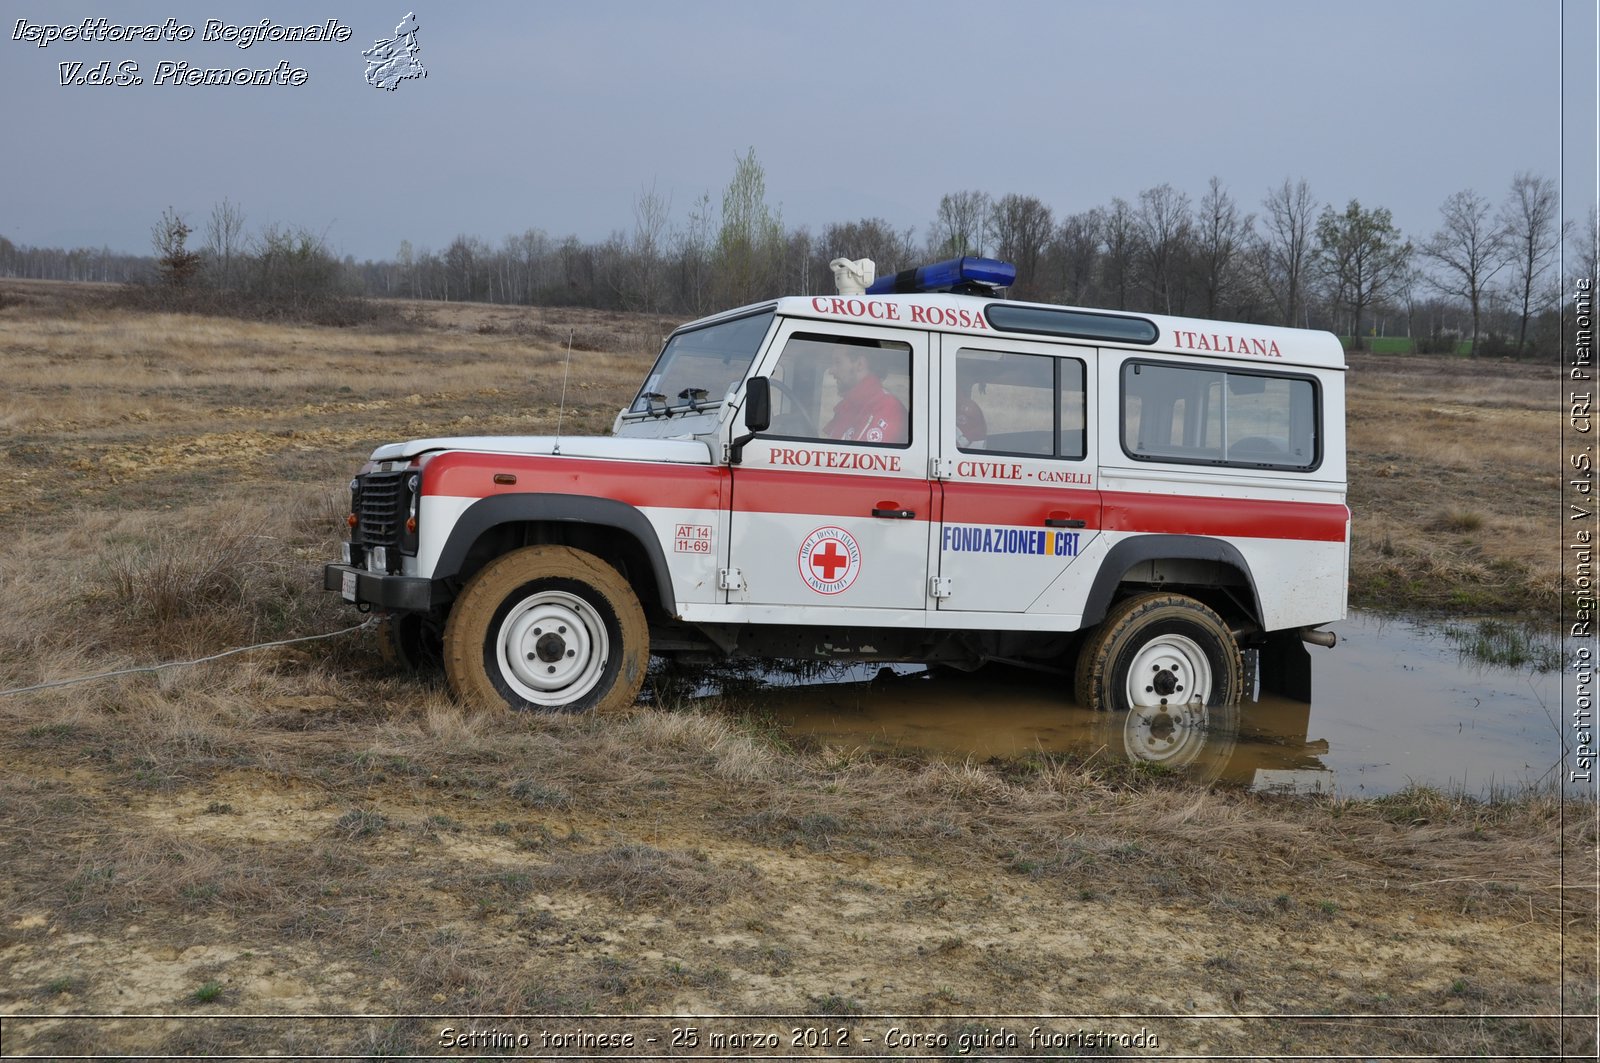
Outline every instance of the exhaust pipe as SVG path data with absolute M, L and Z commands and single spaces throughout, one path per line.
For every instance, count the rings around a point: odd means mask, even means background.
M 1331 648 L 1336 646 L 1338 637 L 1335 632 L 1318 630 L 1313 628 L 1305 628 L 1300 630 L 1299 635 L 1305 643 Z

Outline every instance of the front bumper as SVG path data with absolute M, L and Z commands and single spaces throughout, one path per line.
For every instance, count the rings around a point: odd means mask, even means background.
M 388 610 L 425 612 L 450 600 L 443 582 L 426 578 L 369 572 L 351 565 L 335 563 L 324 565 L 324 586 L 326 590 L 340 592 L 347 601 L 357 604 L 365 604 Z

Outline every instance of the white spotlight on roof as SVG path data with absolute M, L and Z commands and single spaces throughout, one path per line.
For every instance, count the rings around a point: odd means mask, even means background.
M 843 258 L 838 258 L 831 261 L 829 265 L 834 275 L 838 294 L 843 295 L 860 295 L 876 280 L 876 270 L 874 261 L 870 259 L 850 260 Z

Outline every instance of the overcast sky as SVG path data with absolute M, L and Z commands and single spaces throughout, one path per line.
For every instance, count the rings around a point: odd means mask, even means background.
M 1408 236 L 1432 232 L 1444 197 L 1466 187 L 1499 202 L 1517 171 L 1562 176 L 1568 217 L 1580 221 L 1596 199 L 1596 0 L 1349 0 L 1319 4 L 1266 0 L 1080 0 L 1073 2 L 743 2 L 439 3 L 434 0 L 360 0 L 344 3 L 89 3 L 0 0 L 0 233 L 18 243 L 148 252 L 150 228 L 169 205 L 197 227 L 224 197 L 243 208 L 250 232 L 268 223 L 307 227 L 357 259 L 393 257 L 402 239 L 439 251 L 460 233 L 498 242 L 531 227 L 592 242 L 632 225 L 634 200 L 645 187 L 671 197 L 674 227 L 705 191 L 718 203 L 739 155 L 753 147 L 766 172 L 768 200 L 791 228 L 878 216 L 924 237 L 942 194 L 967 189 L 1035 195 L 1064 216 L 1167 182 L 1197 200 L 1214 174 L 1249 211 L 1284 177 L 1305 178 L 1319 201 L 1388 207 Z M 363 53 L 411 11 L 416 11 L 418 56 L 428 75 L 387 91 L 366 84 Z M 196 30 L 192 41 L 56 42 L 40 48 L 30 28 L 101 17 L 115 24 L 174 22 Z M 318 25 L 331 15 L 352 32 L 347 43 L 204 43 L 206 23 Z M 206 67 L 303 68 L 304 84 L 242 87 L 155 84 L 160 62 Z M 61 63 L 137 63 L 140 86 L 61 85 Z

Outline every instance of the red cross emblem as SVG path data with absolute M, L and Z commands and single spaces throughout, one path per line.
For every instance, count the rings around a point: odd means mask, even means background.
M 835 578 L 835 574 L 838 569 L 848 566 L 849 562 L 845 554 L 840 551 L 837 541 L 829 539 L 821 552 L 813 551 L 810 562 L 813 568 L 821 572 L 824 580 L 831 582 Z
M 852 585 L 861 569 L 861 555 L 858 543 L 848 531 L 836 526 L 826 526 L 815 530 L 803 540 L 799 553 L 799 573 L 803 581 L 815 592 L 828 595 L 841 593 Z

